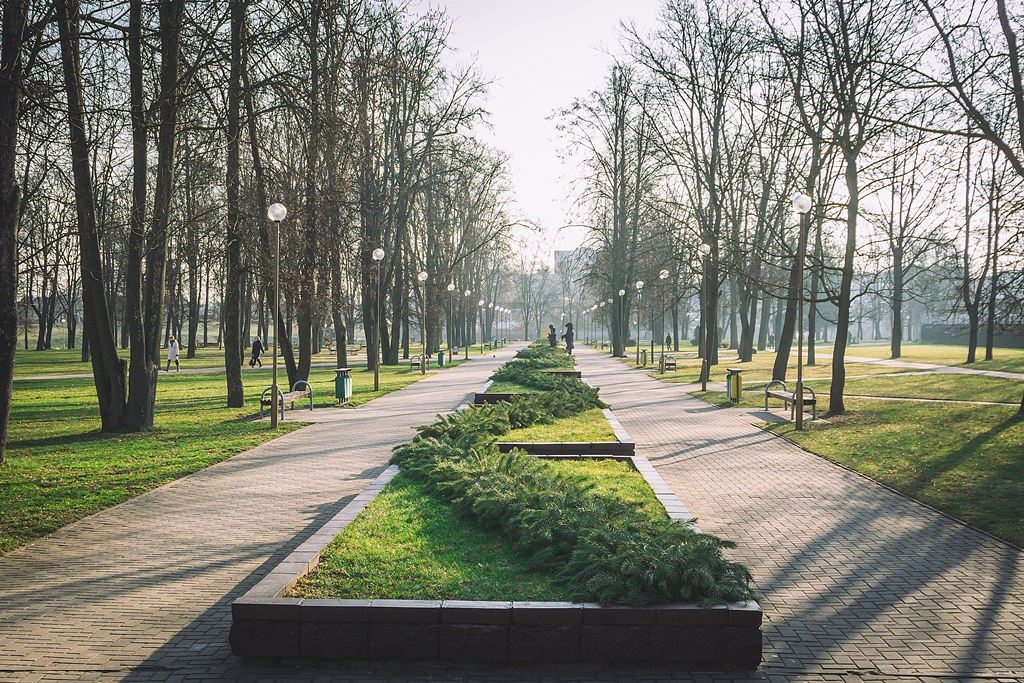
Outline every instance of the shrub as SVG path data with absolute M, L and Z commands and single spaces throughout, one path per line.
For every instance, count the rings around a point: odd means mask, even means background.
M 732 545 L 709 534 L 698 534 L 688 526 L 644 512 L 641 507 L 606 493 L 601 493 L 573 478 L 556 476 L 536 459 L 519 452 L 500 454 L 494 445 L 468 435 L 457 442 L 447 438 L 420 438 L 396 449 L 392 459 L 407 475 L 427 482 L 431 492 L 454 506 L 461 514 L 503 534 L 535 568 L 553 572 L 557 583 L 566 587 L 574 599 L 619 604 L 682 601 L 704 604 L 751 599 L 750 575 L 744 566 L 725 560 L 721 550 Z
M 695 533 L 690 527 L 651 513 L 610 493 L 600 492 L 575 477 L 562 476 L 521 452 L 499 454 L 494 438 L 517 428 L 576 414 L 593 407 L 604 407 L 596 390 L 574 378 L 562 378 L 545 373 L 540 365 L 558 357 L 547 347 L 533 344 L 493 376 L 497 379 L 554 386 L 542 394 L 514 398 L 509 402 L 478 406 L 438 418 L 433 424 L 420 427 L 413 442 L 395 448 L 392 460 L 409 476 L 427 482 L 430 492 L 453 505 L 461 514 L 503 534 L 534 567 L 554 573 L 555 581 L 567 588 L 574 599 L 620 604 L 683 601 L 705 604 L 751 599 L 750 574 L 744 566 L 725 560 L 721 550 L 732 545 L 712 535 Z

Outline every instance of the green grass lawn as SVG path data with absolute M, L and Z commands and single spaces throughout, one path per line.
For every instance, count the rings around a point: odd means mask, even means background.
M 549 576 L 532 570 L 528 561 L 512 552 L 508 543 L 496 532 L 464 518 L 427 492 L 425 485 L 399 474 L 356 520 L 334 539 L 324 552 L 318 569 L 300 581 L 290 594 L 294 597 L 348 599 L 431 599 L 559 601 L 568 599 L 566 590 L 556 585 Z M 616 461 L 548 461 L 549 466 L 587 479 L 594 485 L 635 501 L 661 515 L 665 513 L 640 474 Z
M 573 416 L 557 419 L 552 424 L 539 424 L 526 428 L 514 429 L 499 440 L 508 442 L 569 442 L 592 441 L 617 441 L 614 432 L 600 408 L 593 408 Z
M 494 381 L 487 389 L 486 393 L 506 393 L 510 394 L 531 393 L 537 393 L 538 389 L 521 385 L 510 381 Z
M 101 434 L 92 378 L 70 378 L 59 380 L 19 380 L 15 385 L 6 464 L 0 468 L 0 554 L 71 522 L 220 461 L 301 426 L 305 410 L 286 411 L 286 419 L 277 433 L 269 430 L 269 417 L 261 423 L 242 420 L 258 412 L 260 391 L 270 384 L 270 369 L 243 371 L 246 405 L 242 410 L 225 408 L 225 380 L 223 374 L 194 374 L 160 373 L 154 431 L 134 434 Z M 372 392 L 373 374 L 360 367 L 352 371 L 354 391 L 351 405 L 358 405 L 423 378 L 418 372 L 410 372 L 407 366 L 381 366 L 380 392 Z M 309 375 L 318 406 L 335 406 L 333 369 L 316 367 Z M 280 382 L 287 382 L 283 371 Z

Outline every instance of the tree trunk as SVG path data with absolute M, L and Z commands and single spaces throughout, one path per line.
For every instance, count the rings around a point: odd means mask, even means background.
M 893 250 L 893 287 L 892 310 L 891 355 L 891 359 L 897 359 L 901 357 L 901 349 L 903 334 L 902 320 L 904 281 L 903 256 L 902 250 L 898 248 Z
M 821 241 L 822 225 L 820 220 L 816 220 L 816 228 L 814 252 L 811 272 L 808 313 L 807 352 L 807 365 L 812 366 L 816 365 L 815 345 L 817 326 L 817 301 L 819 290 L 819 272 L 822 256 L 822 246 Z
M 240 307 L 242 266 L 241 262 L 242 240 L 241 221 L 239 205 L 241 73 L 243 29 L 247 0 L 231 0 L 229 9 L 231 38 L 226 141 L 226 183 L 227 217 L 225 250 L 226 254 L 226 282 L 223 318 L 224 322 L 224 356 L 228 407 L 236 408 L 243 407 L 245 402 L 241 370 Z
M 795 333 L 800 292 L 800 284 L 796 264 L 797 256 L 794 256 L 791 266 L 785 310 L 782 326 L 776 337 L 776 356 L 773 367 L 772 379 L 786 381 L 789 361 Z M 778 306 L 782 306 L 781 300 Z
M 77 0 L 58 0 L 56 7 L 61 49 L 62 66 L 68 103 L 68 121 L 81 261 L 84 326 L 88 337 L 101 420 L 101 429 L 105 432 L 117 431 L 124 427 L 127 391 L 124 362 L 118 357 L 116 343 L 111 327 L 104 285 L 99 233 L 96 222 L 94 188 L 91 177 L 90 152 L 86 131 L 79 42 L 79 6 Z
M 13 375 L 17 341 L 18 326 L 17 287 L 18 237 L 20 210 L 20 195 L 16 172 L 17 138 L 23 79 L 22 47 L 27 11 L 27 0 L 5 0 L 2 21 L 2 46 L 0 50 L 0 465 L 4 465 L 8 430 L 13 398 Z
M 856 235 L 859 206 L 859 179 L 856 154 L 847 154 L 846 181 L 849 198 L 847 208 L 847 238 L 841 277 L 835 340 L 832 361 L 832 381 L 830 389 L 829 415 L 839 415 L 845 412 L 844 394 L 845 382 L 845 352 L 848 340 L 851 311 L 852 285 L 856 252 Z
M 771 302 L 765 294 L 761 301 L 761 306 L 757 348 L 758 351 L 765 351 L 767 348 L 768 335 L 771 321 Z

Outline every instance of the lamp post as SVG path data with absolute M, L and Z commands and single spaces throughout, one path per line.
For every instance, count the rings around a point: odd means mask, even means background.
M 607 304 L 613 302 L 610 297 L 607 301 L 603 300 L 600 302 L 600 306 L 602 309 L 606 307 Z M 602 337 L 601 342 L 601 349 L 603 352 L 604 344 L 604 330 L 601 331 Z
M 425 335 L 426 299 L 426 282 L 429 277 L 427 271 L 421 271 L 417 277 L 418 282 L 422 285 L 421 294 L 421 309 L 420 313 L 421 321 L 421 342 L 422 346 L 421 365 L 421 374 L 425 374 L 427 352 L 428 352 Z
M 666 304 L 665 289 L 666 281 L 669 276 L 669 272 L 666 268 L 659 272 L 659 279 L 662 284 L 662 305 L 661 352 L 660 371 L 663 375 L 665 371 L 665 332 Z
M 480 332 L 481 354 L 482 355 L 484 351 L 484 302 L 481 298 L 478 302 L 479 314 Z
M 706 391 L 707 383 L 710 369 L 708 359 L 706 325 L 706 320 L 705 316 L 707 281 L 706 283 L 707 261 L 711 251 L 710 245 L 703 243 L 697 248 L 702 258 L 701 268 L 702 268 L 700 300 L 700 323 L 698 340 L 699 348 L 703 345 L 702 361 L 701 366 L 700 379 L 702 387 L 701 391 Z
M 472 293 L 471 289 L 466 289 L 463 296 L 467 297 L 463 306 L 465 318 L 465 327 L 464 325 L 465 335 L 464 343 L 465 351 L 465 360 L 468 360 L 468 354 L 471 335 L 469 328 L 470 323 L 469 320 L 469 308 L 470 304 L 468 298 Z
M 448 342 L 449 360 L 451 360 L 452 341 L 451 337 L 454 330 L 453 317 L 453 299 L 455 287 L 454 283 L 451 281 L 447 287 L 450 299 L 449 304 L 448 329 Z
M 797 279 L 799 283 L 800 293 L 798 307 L 798 353 L 797 376 L 794 405 L 796 412 L 795 429 L 803 430 L 803 415 L 804 411 L 802 370 L 803 336 L 803 306 L 804 300 L 803 279 L 806 244 L 809 220 L 809 213 L 812 203 L 811 197 L 802 193 L 797 193 L 792 199 L 792 208 L 800 217 L 797 262 Z
M 273 401 L 271 413 L 271 429 L 276 429 L 278 425 L 279 396 L 278 379 L 278 340 L 279 296 L 280 280 L 279 276 L 280 266 L 280 223 L 287 217 L 287 210 L 285 206 L 279 203 L 274 203 L 267 210 L 268 219 L 275 223 L 274 280 L 274 330 L 272 376 L 272 393 Z
M 624 298 L 626 291 L 623 287 L 618 292 L 620 307 L 619 305 L 620 324 L 626 328 L 623 341 L 623 346 L 625 343 L 625 338 L 628 337 L 628 322 L 625 318 L 624 311 Z M 613 355 L 614 353 L 614 339 L 613 341 Z M 625 352 L 623 347 L 623 356 Z
M 376 248 L 372 253 L 371 257 L 377 264 L 377 274 L 376 313 L 374 334 L 375 338 L 374 347 L 374 353 L 375 355 L 373 363 L 374 375 L 374 392 L 379 391 L 379 367 L 381 354 L 382 350 L 380 346 L 380 336 L 381 322 L 380 318 L 381 300 L 381 264 L 385 254 L 383 248 Z
M 635 285 L 637 293 L 637 311 L 638 331 L 636 357 L 636 365 L 639 366 L 640 361 L 641 311 L 641 307 L 642 291 L 645 283 L 641 280 L 638 280 Z
M 490 302 L 487 307 L 490 312 L 488 315 L 490 322 L 493 327 L 494 318 L 493 313 L 494 307 L 494 303 Z M 489 334 L 488 337 L 489 346 L 493 346 L 493 338 L 492 334 Z M 493 329 L 491 332 L 493 333 Z

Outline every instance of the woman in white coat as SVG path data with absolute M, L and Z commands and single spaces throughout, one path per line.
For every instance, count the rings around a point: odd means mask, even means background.
M 167 363 L 166 372 L 169 372 L 170 366 L 172 362 L 175 363 L 176 371 L 180 371 L 180 366 L 178 358 L 179 354 L 179 345 L 173 334 L 171 335 L 168 342 L 167 359 Z

